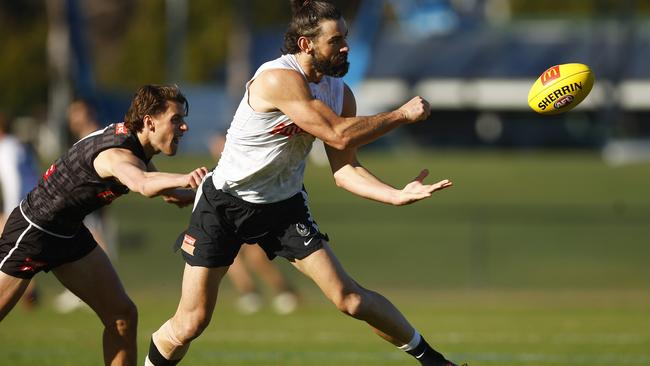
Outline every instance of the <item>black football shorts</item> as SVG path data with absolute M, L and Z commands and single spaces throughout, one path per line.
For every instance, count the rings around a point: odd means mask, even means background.
M 96 241 L 86 227 L 82 225 L 76 234 L 69 236 L 60 235 L 40 228 L 36 224 L 25 218 L 17 206 L 8 218 L 0 240 L 0 270 L 5 273 L 18 278 L 30 279 L 37 273 L 41 271 L 48 271 L 63 264 L 75 261 L 82 258 L 91 252 L 97 245 Z
M 175 245 L 177 249 L 181 248 L 185 262 L 193 266 L 210 267 L 219 267 L 228 266 L 232 264 L 242 244 L 259 244 L 270 260 L 279 255 L 291 261 L 297 259 L 303 259 L 315 251 L 322 248 L 328 239 L 326 235 L 321 233 L 311 215 L 307 203 L 307 195 L 304 190 L 283 201 L 267 204 L 256 204 L 247 202 L 215 188 L 211 179 L 206 179 L 198 192 L 199 196 L 192 213 L 188 229 L 179 236 Z

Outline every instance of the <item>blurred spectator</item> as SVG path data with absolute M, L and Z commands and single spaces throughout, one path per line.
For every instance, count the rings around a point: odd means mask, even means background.
M 0 185 L 2 189 L 2 210 L 0 213 L 0 232 L 2 231 L 6 219 L 14 208 L 18 206 L 21 200 L 26 196 L 29 191 L 35 187 L 38 182 L 38 169 L 37 160 L 34 152 L 29 144 L 21 142 L 17 137 L 10 133 L 9 124 L 4 115 L 0 113 Z M 38 290 L 32 282 L 23 296 L 23 303 L 29 307 L 32 307 L 37 304 L 38 296 Z
M 236 304 L 239 311 L 245 314 L 251 314 L 259 311 L 263 305 L 262 293 L 258 287 L 253 272 L 257 275 L 262 282 L 273 291 L 272 307 L 278 314 L 288 314 L 294 312 L 298 305 L 298 295 L 288 279 L 267 257 L 264 251 L 257 245 L 243 245 L 233 263 L 226 274 L 238 293 L 239 297 Z M 209 148 L 213 157 L 218 160 L 224 147 L 225 135 L 217 134 L 211 138 Z
M 69 130 L 72 136 L 73 143 L 102 128 L 97 120 L 95 111 L 86 101 L 78 100 L 71 103 L 68 109 Z M 114 240 L 111 240 L 111 234 L 114 230 L 106 214 L 107 205 L 86 216 L 84 223 L 92 233 L 95 239 L 113 262 L 117 261 L 118 251 Z
M 97 120 L 95 110 L 88 102 L 82 100 L 78 100 L 71 103 L 67 110 L 68 124 L 72 144 L 101 128 Z M 84 219 L 84 223 L 91 233 L 99 245 L 107 254 L 113 263 L 116 262 L 118 253 L 117 248 L 111 234 L 114 230 L 106 215 L 107 205 L 87 215 Z M 86 306 L 81 300 L 66 288 L 62 293 L 57 296 L 55 300 L 55 308 L 62 313 L 67 313 Z
M 268 259 L 265 252 L 257 245 L 243 245 L 238 255 L 229 269 L 227 273 L 228 277 L 239 294 L 237 305 L 238 310 L 245 314 L 251 314 L 260 310 L 263 304 L 262 295 L 253 276 L 253 271 L 273 292 L 272 307 L 278 314 L 288 314 L 294 312 L 298 305 L 298 298 L 297 294 L 283 273 L 277 268 L 275 264 Z

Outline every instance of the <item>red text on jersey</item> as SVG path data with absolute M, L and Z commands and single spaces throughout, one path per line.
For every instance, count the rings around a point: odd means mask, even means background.
M 298 126 L 294 124 L 287 125 L 283 122 L 282 122 L 275 127 L 274 127 L 272 131 L 271 132 L 272 135 L 281 135 L 289 137 L 293 137 L 292 136 L 300 133 L 304 131 Z
M 104 191 L 97 194 L 97 196 L 106 202 L 110 203 L 114 200 L 120 196 L 120 195 L 115 193 L 109 189 L 109 190 Z
M 56 167 L 53 163 L 46 171 L 43 176 L 43 179 L 46 180 L 56 171 Z

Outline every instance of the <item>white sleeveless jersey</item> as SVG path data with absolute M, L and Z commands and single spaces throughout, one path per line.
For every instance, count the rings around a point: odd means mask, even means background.
M 268 203 L 277 202 L 291 197 L 302 189 L 305 165 L 305 159 L 311 148 L 315 138 L 300 128 L 281 111 L 261 113 L 253 110 L 248 103 L 249 85 L 261 72 L 271 69 L 292 69 L 304 74 L 295 56 L 288 54 L 264 64 L 258 69 L 253 77 L 246 85 L 246 90 L 227 133 L 224 150 L 212 176 L 215 187 L 251 203 Z M 343 104 L 344 84 L 341 78 L 324 76 L 318 84 L 309 83 L 312 95 L 328 105 L 337 115 L 341 114 Z

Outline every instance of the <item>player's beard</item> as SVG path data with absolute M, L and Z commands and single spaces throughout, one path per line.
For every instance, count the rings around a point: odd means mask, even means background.
M 326 75 L 334 77 L 342 77 L 347 74 L 350 64 L 347 60 L 347 53 L 340 53 L 334 56 L 330 59 L 321 56 L 321 55 L 317 50 L 312 58 L 312 65 L 315 70 L 320 73 Z

